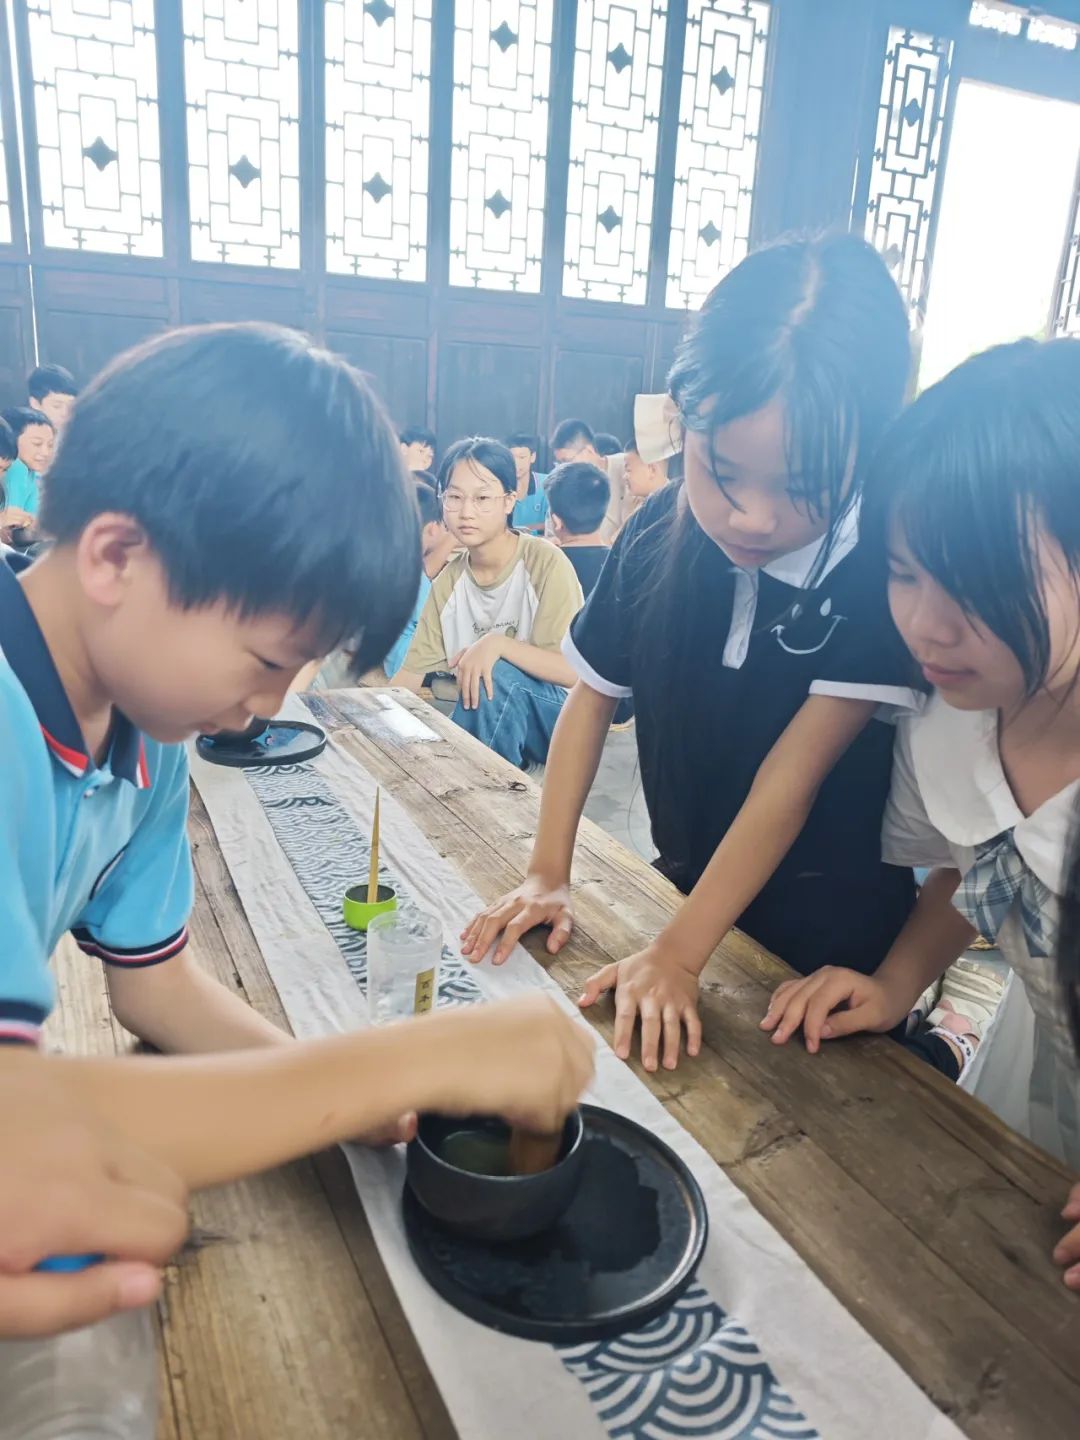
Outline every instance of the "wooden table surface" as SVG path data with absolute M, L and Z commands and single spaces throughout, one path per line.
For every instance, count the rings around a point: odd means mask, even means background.
M 1067 1293 L 1049 1259 L 1069 1181 L 1066 1171 L 890 1041 L 871 1037 L 831 1047 L 810 1058 L 797 1043 L 777 1051 L 757 1029 L 770 990 L 786 972 L 780 963 L 737 934 L 730 936 L 712 959 L 703 981 L 704 1048 L 699 1059 L 644 1081 L 868 1330 L 967 1435 L 985 1440 L 1063 1440 L 1080 1435 L 1080 1297 Z M 195 1243 L 168 1272 L 162 1320 L 162 1440 L 449 1440 L 455 1432 L 382 1267 L 344 1160 L 336 1151 L 198 1197 L 193 1205 Z M 479 895 L 492 899 L 522 879 L 537 821 L 539 792 L 532 783 L 405 691 L 344 691 L 316 697 L 317 719 L 399 802 Z M 579 836 L 574 879 L 577 925 L 573 939 L 548 969 L 575 997 L 592 970 L 635 949 L 660 929 L 678 904 L 677 892 L 653 870 L 586 820 Z M 288 1025 L 200 801 L 193 791 L 191 824 L 197 887 L 190 945 L 200 962 L 278 1024 Z M 109 1054 L 130 1042 L 110 1016 L 100 968 L 65 943 L 57 958 L 60 1001 L 50 1032 L 72 1049 Z M 435 737 L 403 739 L 399 705 L 419 715 Z M 867 1435 L 891 1436 L 887 1416 L 866 1416 Z M 610 1041 L 611 1006 L 600 1006 L 592 1018 Z M 540 957 L 541 935 L 527 944 Z

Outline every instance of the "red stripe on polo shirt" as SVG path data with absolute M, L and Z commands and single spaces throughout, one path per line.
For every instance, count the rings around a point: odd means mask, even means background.
M 90 767 L 90 760 L 88 756 L 61 743 L 42 724 L 41 729 L 43 736 L 53 753 L 74 773 L 80 776 L 84 775 Z
M 188 930 L 186 926 L 168 939 L 148 948 L 126 949 L 113 949 L 96 940 L 84 930 L 75 935 L 76 943 L 83 952 L 95 956 L 108 964 L 136 968 L 160 963 L 179 953 L 188 943 Z
M 40 1039 L 41 1027 L 29 1021 L 22 1021 L 10 1018 L 0 1018 L 0 1044 L 24 1044 L 37 1045 Z
M 151 782 L 144 741 L 140 736 L 140 744 L 137 771 L 137 787 L 141 789 L 148 788 Z

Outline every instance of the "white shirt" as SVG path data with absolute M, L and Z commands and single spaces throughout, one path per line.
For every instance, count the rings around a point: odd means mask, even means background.
M 883 858 L 891 864 L 915 866 L 951 866 L 966 874 L 976 860 L 976 847 L 1010 830 L 1023 863 L 1058 897 L 1062 892 L 1064 867 L 1080 781 L 1074 782 L 1029 814 L 1024 816 L 1011 790 L 999 756 L 996 711 L 960 711 L 935 694 L 921 716 L 904 718 L 898 728 L 892 788 L 883 826 Z M 1010 982 L 1008 993 L 962 1083 L 1009 1123 L 1049 1150 L 1080 1167 L 1080 1075 L 1058 989 L 1054 956 L 1032 956 L 1016 905 L 997 934 L 997 946 L 1021 984 Z M 1052 936 L 1058 926 L 1056 912 L 1046 928 Z

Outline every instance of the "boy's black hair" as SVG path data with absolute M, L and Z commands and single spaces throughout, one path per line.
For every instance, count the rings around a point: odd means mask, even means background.
M 445 494 L 454 467 L 463 461 L 472 462 L 489 470 L 507 494 L 516 493 L 517 479 L 514 461 L 509 449 L 501 442 L 490 437 L 473 436 L 457 441 L 447 451 L 439 471 L 439 495 Z
M 48 416 L 39 410 L 27 407 L 12 407 L 0 412 L 0 417 L 6 422 L 17 442 L 25 429 L 35 425 L 46 425 L 51 431 L 55 428 Z
M 408 426 L 399 433 L 399 440 L 402 445 L 419 444 L 424 444 L 430 447 L 434 453 L 437 443 L 435 434 L 430 430 L 420 426 Z
M 539 449 L 539 439 L 537 435 L 524 431 L 512 433 L 505 438 L 504 443 L 508 449 L 527 448 L 535 458 Z
M 865 540 L 884 552 L 894 520 L 916 560 L 963 608 L 1008 646 L 1021 666 L 1029 696 L 1050 681 L 1051 637 L 1035 539 L 1041 527 L 1056 541 L 1080 596 L 1080 340 L 1062 339 L 1046 342 L 1021 340 L 972 357 L 927 391 L 899 418 L 882 445 L 867 483 L 862 520 Z
M 381 405 L 357 370 L 294 331 L 265 323 L 195 326 L 158 335 L 116 359 L 82 392 L 49 475 L 41 512 L 41 527 L 60 544 L 75 542 L 91 519 L 106 512 L 121 512 L 139 523 L 162 564 L 173 603 L 187 610 L 224 600 L 243 616 L 283 612 L 300 625 L 314 620 L 323 652 L 346 642 L 356 653 L 357 674 L 378 665 L 400 633 L 414 604 L 420 570 L 419 515 L 394 434 Z
M 595 436 L 593 430 L 585 421 L 577 418 L 570 418 L 562 421 L 557 425 L 551 439 L 552 452 L 575 445 L 595 445 Z
M 624 448 L 616 436 L 608 432 L 596 432 L 594 439 L 594 447 L 599 455 L 605 457 L 622 453 Z
M 589 535 L 600 527 L 606 514 L 611 494 L 608 478 L 599 468 L 588 462 L 574 461 L 558 465 L 551 473 L 545 485 L 550 510 L 553 515 L 560 519 L 568 532 L 574 535 Z
M 412 479 L 419 485 L 425 485 L 437 491 L 438 485 L 437 476 L 432 472 L 427 470 L 410 472 Z
M 427 477 L 427 472 L 418 472 L 415 476 L 415 496 L 420 518 L 421 528 L 433 522 L 441 524 L 443 519 L 441 502 L 433 483 L 429 483 L 427 478 L 421 478 L 421 474 Z
M 0 460 L 14 461 L 17 457 L 17 438 L 8 422 L 0 417 Z
M 40 402 L 52 394 L 60 394 L 74 396 L 78 395 L 78 387 L 71 373 L 64 367 L 54 364 L 43 364 L 32 370 L 27 380 L 28 396 Z

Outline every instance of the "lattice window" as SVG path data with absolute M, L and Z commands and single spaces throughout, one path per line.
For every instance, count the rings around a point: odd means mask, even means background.
M 454 90 L 450 225 L 450 283 L 538 293 L 541 277 L 551 56 L 552 0 L 458 0 L 455 11 Z
M 12 240 L 12 226 L 7 175 L 7 158 L 3 124 L 2 106 L 0 106 L 0 244 L 9 244 Z
M 44 244 L 57 248 L 161 256 L 163 248 L 159 126 L 153 0 L 27 0 L 27 6 Z
M 574 65 L 563 294 L 570 296 L 642 304 L 646 295 L 666 24 L 665 7 L 643 0 L 579 0 Z
M 744 257 L 748 249 L 758 141 L 762 113 L 770 6 L 759 0 L 689 0 L 674 182 L 666 303 L 673 308 L 687 308 L 699 302 L 720 279 Z
M 192 259 L 280 267 L 298 267 L 300 259 L 298 0 L 183 0 L 183 19 Z
M 924 314 L 929 277 L 929 247 L 939 175 L 939 165 L 953 46 L 951 41 L 893 27 L 888 36 L 867 207 L 866 235 L 886 260 L 908 302 L 913 325 Z
M 1070 336 L 1080 336 L 1080 169 L 1078 169 L 1073 198 L 1070 231 L 1054 306 L 1054 332 L 1059 335 Z
M 426 279 L 431 75 L 431 0 L 325 0 L 326 182 L 327 269 L 333 272 L 420 281 Z

